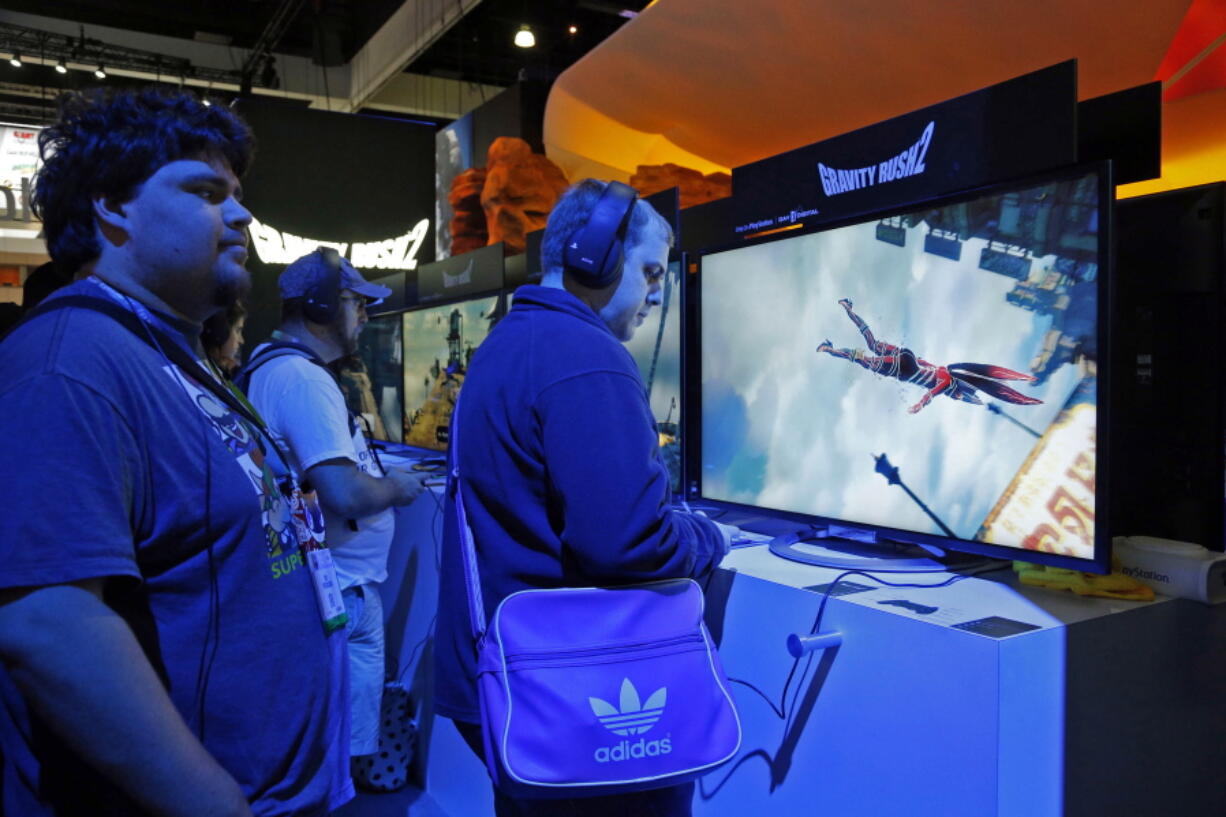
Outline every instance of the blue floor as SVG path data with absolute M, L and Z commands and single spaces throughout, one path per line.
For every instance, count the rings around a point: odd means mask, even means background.
M 454 817 L 441 810 L 427 793 L 410 785 L 399 792 L 385 793 L 370 793 L 359 790 L 356 798 L 337 811 L 333 812 L 332 817 Z

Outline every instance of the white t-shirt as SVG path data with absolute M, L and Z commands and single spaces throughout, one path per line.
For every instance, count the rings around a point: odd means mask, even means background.
M 360 471 L 378 479 L 385 475 L 373 458 L 359 424 L 351 426 L 343 395 L 330 373 L 300 354 L 286 354 L 257 367 L 251 379 L 247 397 L 267 424 L 274 439 L 288 453 L 295 476 L 300 479 L 310 467 L 327 460 L 346 459 L 356 464 Z M 356 520 L 358 530 L 354 531 L 347 521 L 325 511 L 326 541 L 332 554 L 342 588 L 385 580 L 387 557 L 394 530 L 394 517 L 390 508 L 373 515 Z

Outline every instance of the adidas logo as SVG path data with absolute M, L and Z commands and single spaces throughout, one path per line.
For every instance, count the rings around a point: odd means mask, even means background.
M 666 703 L 667 687 L 662 687 L 650 695 L 645 704 L 640 703 L 640 697 L 636 688 L 628 678 L 624 678 L 620 690 L 620 709 L 597 697 L 589 697 L 590 707 L 601 723 L 614 734 L 628 736 L 647 732 L 660 720 Z

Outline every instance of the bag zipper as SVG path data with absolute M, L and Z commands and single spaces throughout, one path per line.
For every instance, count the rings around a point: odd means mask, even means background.
M 552 650 L 543 650 L 517 653 L 506 657 L 506 664 L 509 670 L 513 665 L 551 662 L 563 665 L 603 662 L 584 660 L 606 658 L 614 660 L 614 656 L 623 656 L 628 653 L 673 649 L 691 642 L 696 647 L 706 647 L 706 642 L 701 632 L 695 632 L 664 639 L 562 651 Z

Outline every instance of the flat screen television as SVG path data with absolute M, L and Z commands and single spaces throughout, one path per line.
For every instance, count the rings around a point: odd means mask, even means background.
M 402 423 L 403 389 L 401 318 L 400 314 L 389 314 L 370 318 L 360 337 L 357 357 L 360 365 L 353 366 L 353 387 L 343 389 L 351 412 L 362 417 L 370 438 L 392 442 L 401 442 L 403 435 Z M 346 380 L 347 367 L 341 370 L 342 385 Z
M 1111 186 L 1109 164 L 1093 164 L 804 231 L 783 232 L 703 255 L 691 289 L 698 342 L 687 348 L 687 379 L 697 378 L 697 404 L 687 416 L 687 497 L 800 522 L 815 533 L 837 534 L 843 527 L 887 541 L 1104 572 L 1110 563 L 1105 498 L 1105 367 L 1109 298 Z
M 650 310 L 647 318 L 626 345 L 639 368 L 656 422 L 660 443 L 660 453 L 669 471 L 673 493 L 681 491 L 681 323 L 683 311 L 681 301 L 681 260 L 672 260 L 669 265 L 662 287 L 660 307 Z
M 451 415 L 473 353 L 507 309 L 507 296 L 502 293 L 407 311 L 401 316 L 403 344 L 403 440 L 407 445 L 445 452 L 448 442 Z

